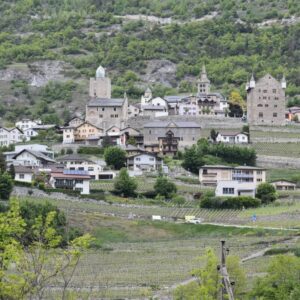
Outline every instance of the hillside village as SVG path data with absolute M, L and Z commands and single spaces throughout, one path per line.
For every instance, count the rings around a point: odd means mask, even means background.
M 299 300 L 300 296 L 300 71 L 299 65 L 300 17 L 300 1 L 184 0 L 180 1 L 138 0 L 100 1 L 96 0 L 13 0 L 0 3 L 0 298 L 12 300 L 26 299 L 177 300 L 238 300 Z
M 105 161 L 97 162 L 85 158 L 75 153 L 81 147 L 105 147 L 105 145 L 115 146 L 125 151 L 127 159 L 125 163 L 132 176 L 140 176 L 144 173 L 157 171 L 162 168 L 168 174 L 168 166 L 164 164 L 164 157 L 175 157 L 186 148 L 195 145 L 200 138 L 205 138 L 201 124 L 196 120 L 200 118 L 225 120 L 231 122 L 238 122 L 248 126 L 259 125 L 286 126 L 291 118 L 290 114 L 286 114 L 285 103 L 285 91 L 287 84 L 283 76 L 279 82 L 269 74 L 255 81 L 253 73 L 250 80 L 246 85 L 247 95 L 247 115 L 230 117 L 230 112 L 227 100 L 221 93 L 211 91 L 211 83 L 204 64 L 197 82 L 197 93 L 188 95 L 177 95 L 161 97 L 153 97 L 150 87 L 147 88 L 139 103 L 134 105 L 129 103 L 125 92 L 123 98 L 117 99 L 111 97 L 111 80 L 106 74 L 105 69 L 100 65 L 96 71 L 94 78 L 90 78 L 89 99 L 86 103 L 86 110 L 79 116 L 74 116 L 64 127 L 48 124 L 41 124 L 40 120 L 21 119 L 17 121 L 14 128 L 1 128 L 2 133 L 0 142 L 2 146 L 7 147 L 17 144 L 12 151 L 4 152 L 8 166 L 13 165 L 15 169 L 15 181 L 33 183 L 40 174 L 47 173 L 47 180 L 45 184 L 53 188 L 77 190 L 82 194 L 90 194 L 89 180 L 113 179 L 118 172 L 105 166 Z M 257 182 L 251 178 L 254 170 L 249 167 L 241 173 L 251 175 L 238 178 L 234 177 L 216 181 L 216 196 L 223 196 L 225 192 L 220 192 L 219 185 L 224 185 L 223 190 L 229 185 L 235 189 L 233 195 L 243 195 L 243 190 L 254 197 L 258 184 L 266 181 L 265 175 Z M 246 147 L 250 142 L 250 134 L 249 127 L 243 127 L 232 132 L 225 132 L 219 131 L 209 137 L 211 143 L 222 143 L 232 145 L 240 145 Z M 60 148 L 61 153 L 65 151 L 72 154 L 56 158 L 54 151 L 48 149 L 47 145 L 31 144 L 30 140 L 38 137 L 40 133 L 49 130 L 54 130 L 62 141 L 60 145 L 55 145 L 56 149 Z M 140 126 L 133 125 L 132 120 L 139 121 Z M 243 183 L 243 187 L 239 187 L 239 183 Z M 243 132 L 243 128 L 249 129 Z M 203 184 L 200 176 L 200 184 Z

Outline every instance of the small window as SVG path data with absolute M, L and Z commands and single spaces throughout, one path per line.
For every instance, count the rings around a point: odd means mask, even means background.
M 267 93 L 267 90 L 263 90 L 263 93 Z
M 277 108 L 277 105 L 274 105 L 274 108 Z
M 26 178 L 25 177 L 25 175 L 23 174 L 19 174 L 19 178 L 22 179 Z
M 272 92 L 275 93 L 276 93 L 276 89 L 273 89 Z
M 259 112 L 259 118 L 263 118 L 263 113 L 261 112 Z
M 114 111 L 116 111 L 116 107 L 114 107 Z
M 266 104 L 265 103 L 265 107 L 268 107 L 270 105 Z
M 102 108 L 102 111 L 105 111 L 105 108 Z
M 277 117 L 277 113 L 273 113 L 273 117 Z
M 257 107 L 263 107 L 263 105 L 262 104 L 258 104 Z

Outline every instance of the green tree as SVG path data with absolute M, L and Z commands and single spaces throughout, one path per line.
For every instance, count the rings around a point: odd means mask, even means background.
M 137 188 L 137 184 L 134 178 L 131 178 L 128 173 L 126 168 L 122 168 L 119 173 L 114 182 L 114 192 L 119 195 L 123 195 L 121 196 L 126 197 L 134 196 Z
M 246 285 L 246 276 L 244 270 L 241 266 L 241 262 L 239 257 L 237 256 L 232 255 L 228 255 L 226 259 L 226 265 L 229 276 L 231 281 L 234 281 L 234 294 L 239 300 L 245 291 Z
M 7 167 L 6 166 L 6 162 L 4 154 L 1 152 L 0 153 L 0 171 L 1 173 L 5 172 Z
M 300 299 L 300 288 L 299 284 L 300 272 L 300 258 L 290 255 L 279 255 L 273 258 L 269 264 L 268 271 L 266 276 L 257 280 L 254 286 L 253 290 L 250 294 L 251 298 L 256 299 L 267 300 L 271 299 L 274 300 L 296 300 Z
M 13 189 L 13 181 L 9 174 L 5 172 L 5 173 L 0 174 L 0 199 L 4 200 L 8 200 Z
M 175 184 L 167 179 L 165 176 L 158 176 L 154 185 L 154 189 L 157 194 L 163 196 L 168 199 L 170 199 L 174 193 L 175 194 L 177 192 L 177 188 Z
M 87 234 L 69 242 L 67 247 L 63 252 L 56 249 L 60 243 L 62 238 L 53 227 L 53 223 L 55 219 L 56 212 L 53 211 L 47 214 L 46 218 L 37 217 L 32 227 L 33 238 L 34 242 L 28 246 L 22 245 L 22 237 L 26 229 L 26 225 L 20 214 L 19 203 L 13 199 L 10 203 L 9 211 L 0 213 L 0 298 L 3 299 L 43 299 L 46 288 L 57 278 L 62 281 L 62 291 L 61 298 L 66 299 L 67 293 L 67 289 L 77 267 L 82 254 L 89 246 L 92 240 L 91 236 Z
M 218 135 L 218 134 L 215 129 L 211 129 L 210 134 L 210 138 L 213 139 L 211 140 L 215 142 Z
M 260 201 L 264 204 L 267 204 L 276 200 L 278 196 L 275 188 L 272 184 L 268 183 L 262 183 L 257 187 L 256 196 L 258 198 L 262 200 Z
M 181 286 L 176 289 L 173 297 L 177 300 L 191 300 L 198 299 L 213 300 L 218 299 L 218 292 L 221 286 L 221 278 L 219 273 L 217 269 L 218 263 L 218 259 L 216 255 L 212 249 L 207 249 L 205 255 L 200 258 L 204 265 L 203 269 L 198 269 L 192 272 L 198 278 L 197 282 L 193 282 L 185 286 Z
M 104 154 L 105 161 L 108 166 L 112 166 L 114 169 L 118 170 L 125 166 L 126 158 L 126 152 L 118 147 L 109 147 L 105 149 Z
M 9 167 L 9 171 L 8 172 L 12 179 L 14 180 L 15 176 L 15 168 L 13 164 L 12 163 Z
M 127 141 L 127 145 L 128 144 L 135 146 L 136 145 L 136 141 L 134 137 L 132 136 L 130 136 Z

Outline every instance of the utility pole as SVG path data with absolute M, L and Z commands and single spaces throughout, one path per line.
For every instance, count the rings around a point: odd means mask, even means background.
M 226 255 L 225 240 L 221 240 L 221 266 L 218 267 L 219 270 L 221 275 L 221 281 L 220 296 L 220 300 L 224 300 L 225 298 L 225 293 L 228 297 L 228 300 L 234 300 L 234 297 L 228 272 L 226 266 Z

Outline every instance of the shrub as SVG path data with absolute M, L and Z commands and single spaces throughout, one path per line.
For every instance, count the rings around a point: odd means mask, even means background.
M 115 178 L 114 187 L 114 191 L 117 195 L 121 195 L 124 197 L 135 196 L 135 191 L 137 188 L 137 184 L 134 178 L 130 178 L 126 168 L 122 168 L 119 173 L 117 177 Z
M 257 187 L 256 197 L 260 199 L 263 204 L 267 204 L 274 201 L 278 198 L 275 188 L 272 184 L 268 183 L 262 183 Z
M 155 192 L 159 195 L 163 196 L 168 199 L 172 197 L 172 195 L 176 193 L 177 192 L 177 188 L 175 184 L 167 179 L 166 177 L 160 176 L 159 176 L 156 181 L 154 187 Z
M 215 197 L 207 196 L 207 195 L 202 198 L 201 197 L 200 207 L 202 208 L 217 209 L 240 209 L 245 208 L 256 207 L 260 206 L 261 202 L 259 199 L 254 198 L 246 196 L 234 197 Z

